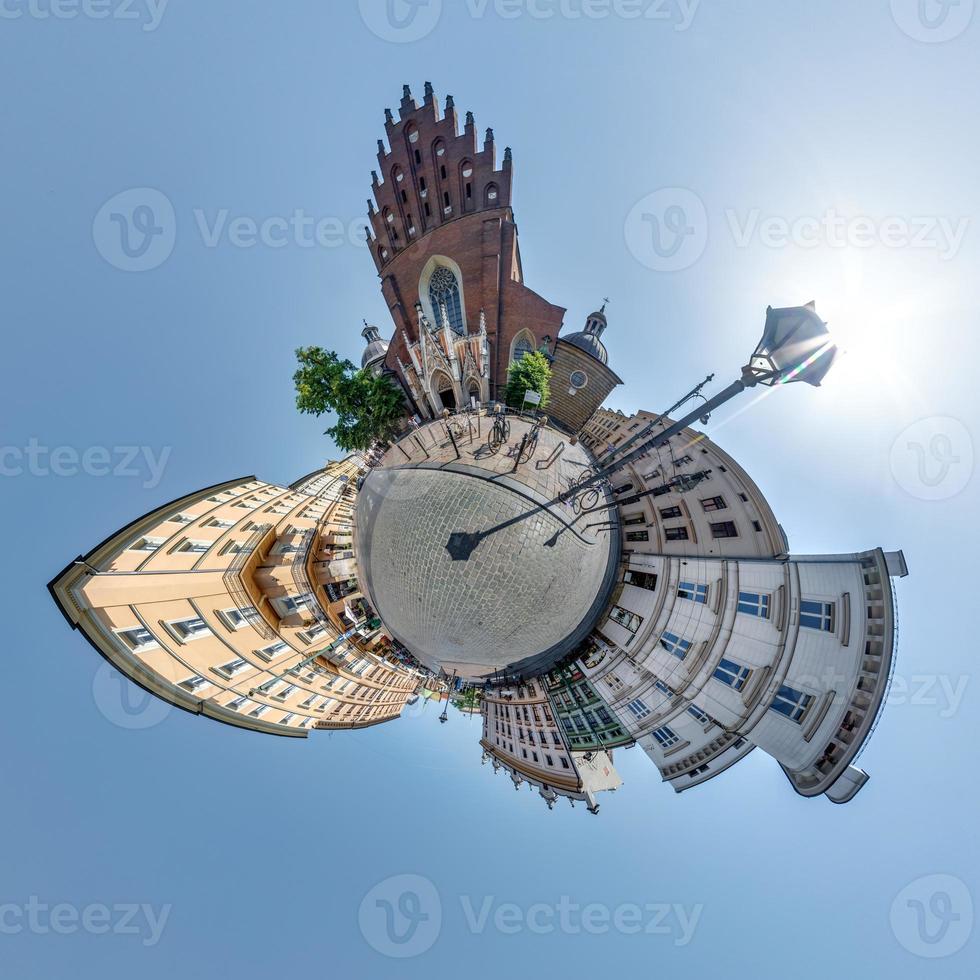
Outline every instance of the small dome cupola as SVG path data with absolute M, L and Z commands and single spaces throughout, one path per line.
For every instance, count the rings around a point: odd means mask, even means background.
M 362 355 L 361 364 L 363 369 L 383 361 L 387 353 L 388 343 L 382 339 L 378 328 L 364 321 L 364 327 L 361 332 L 367 344 Z
M 589 335 L 599 338 L 608 325 L 605 313 L 606 301 L 599 310 L 592 313 L 588 316 L 584 332 Z
M 602 307 L 588 316 L 584 330 L 572 334 L 566 337 L 565 341 L 587 352 L 604 364 L 608 364 L 608 354 L 600 338 L 608 324 L 605 312 L 606 305 L 608 301 L 604 301 Z

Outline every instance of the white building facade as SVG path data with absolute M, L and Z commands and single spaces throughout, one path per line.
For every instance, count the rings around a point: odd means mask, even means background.
M 540 679 L 532 679 L 519 686 L 503 687 L 485 692 L 481 705 L 483 719 L 482 763 L 490 762 L 495 773 L 504 770 L 510 777 L 517 791 L 525 784 L 537 791 L 551 809 L 560 797 L 568 799 L 572 805 L 582 801 L 590 812 L 597 813 L 599 808 L 595 793 L 616 789 L 623 783 L 613 765 L 612 753 L 608 751 L 573 752 L 550 706 L 545 686 Z

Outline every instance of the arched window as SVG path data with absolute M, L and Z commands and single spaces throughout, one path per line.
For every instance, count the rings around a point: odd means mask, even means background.
M 485 205 L 489 207 L 497 206 L 499 194 L 498 186 L 494 183 L 492 183 L 487 185 L 485 193 Z
M 433 312 L 437 319 L 438 324 L 441 328 L 441 311 L 444 305 L 451 329 L 458 334 L 463 335 L 465 331 L 460 298 L 459 284 L 453 272 L 445 266 L 438 266 L 432 274 L 429 281 L 429 297 Z
M 531 340 L 525 332 L 517 338 L 514 344 L 512 356 L 512 360 L 515 362 L 519 361 L 527 354 L 534 352 L 535 348 Z
M 471 161 L 465 160 L 460 166 L 460 198 L 463 203 L 462 207 L 464 211 L 473 209 L 473 165 Z

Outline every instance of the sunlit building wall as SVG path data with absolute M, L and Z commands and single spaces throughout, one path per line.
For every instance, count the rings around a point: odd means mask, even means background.
M 356 454 L 284 487 L 248 478 L 230 481 L 189 495 L 157 509 L 113 535 L 87 555 L 73 561 L 49 586 L 65 617 L 125 676 L 173 705 L 237 726 L 271 734 L 303 736 L 311 729 L 359 728 L 394 719 L 419 685 L 421 675 L 386 656 L 389 640 L 359 590 L 351 543 L 353 503 L 364 460 Z

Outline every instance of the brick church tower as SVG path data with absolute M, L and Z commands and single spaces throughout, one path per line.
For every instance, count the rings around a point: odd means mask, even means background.
M 384 362 L 384 370 L 398 378 L 415 412 L 424 418 L 477 402 L 502 399 L 509 363 L 529 351 L 556 344 L 565 310 L 548 302 L 524 284 L 516 224 L 511 204 L 512 158 L 508 147 L 498 170 L 493 130 L 488 129 L 480 148 L 473 116 L 467 112 L 462 132 L 452 97 L 447 95 L 443 114 L 428 83 L 421 107 L 405 85 L 397 119 L 386 109 L 386 128 L 389 150 L 378 140 L 379 172 L 373 172 L 374 201 L 369 201 L 368 241 L 381 279 L 381 288 L 395 326 Z

